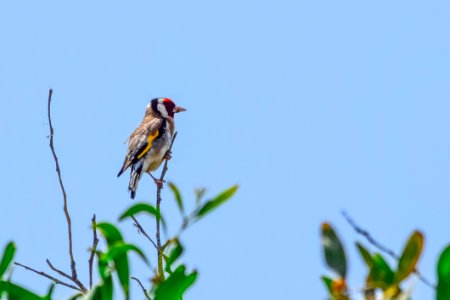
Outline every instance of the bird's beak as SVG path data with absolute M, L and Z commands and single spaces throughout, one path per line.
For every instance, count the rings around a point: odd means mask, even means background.
M 186 111 L 186 109 L 182 107 L 178 106 L 175 106 L 174 111 L 173 109 L 174 113 L 178 113 L 181 112 Z

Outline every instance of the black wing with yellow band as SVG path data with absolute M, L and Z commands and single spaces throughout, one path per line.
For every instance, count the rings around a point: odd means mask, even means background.
M 155 126 L 151 126 L 152 128 L 138 128 L 131 136 L 127 155 L 123 165 L 117 176 L 119 177 L 129 166 L 134 164 L 144 157 L 150 150 L 152 146 L 154 141 L 162 134 L 162 130 L 154 128 Z M 156 125 L 155 123 L 151 125 Z

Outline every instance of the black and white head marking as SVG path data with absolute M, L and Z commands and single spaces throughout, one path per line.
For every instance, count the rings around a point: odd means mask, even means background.
M 169 116 L 168 112 L 167 111 L 166 107 L 164 103 L 165 98 L 159 98 L 158 100 L 157 109 L 159 113 L 160 113 L 163 118 L 168 118 Z
M 151 100 L 147 107 L 147 111 L 151 111 L 159 116 L 163 118 L 170 118 L 168 117 L 174 118 L 175 108 L 176 107 L 172 100 L 168 98 L 156 98 Z

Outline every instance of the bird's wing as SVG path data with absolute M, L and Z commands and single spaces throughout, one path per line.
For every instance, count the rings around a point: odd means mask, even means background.
M 160 133 L 160 129 L 163 123 L 163 119 L 155 118 L 148 121 L 143 121 L 130 136 L 129 140 L 128 151 L 123 165 L 117 176 L 119 176 L 131 165 L 138 161 L 151 149 L 153 141 L 157 138 Z

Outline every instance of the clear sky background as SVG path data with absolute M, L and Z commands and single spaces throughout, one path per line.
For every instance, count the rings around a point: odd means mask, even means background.
M 54 89 L 53 120 L 56 132 L 55 145 L 59 154 L 72 216 L 76 257 L 81 279 L 87 283 L 88 248 L 91 244 L 90 217 L 96 212 L 98 220 L 115 222 L 119 214 L 132 203 L 127 194 L 128 175 L 116 179 L 127 147 L 122 143 L 140 121 L 149 99 L 160 96 L 169 97 L 189 111 L 176 116 L 178 134 L 167 178 L 178 185 L 192 207 L 194 187 L 208 187 L 210 196 L 238 182 L 242 186 L 235 198 L 189 230 L 183 238 L 186 245 L 185 262 L 201 272 L 196 285 L 189 291 L 186 300 L 265 299 L 325 299 L 325 292 L 318 276 L 328 273 L 321 258 L 319 224 L 326 220 L 334 224 L 345 241 L 350 257 L 350 281 L 353 288 L 363 288 L 364 268 L 351 243 L 358 238 L 339 213 L 343 208 L 382 242 L 399 252 L 411 231 L 418 228 L 426 234 L 425 250 L 419 266 L 424 275 L 435 283 L 436 258 L 450 239 L 450 117 L 450 25 L 448 1 L 240 1 L 40 1 L 1 1 L 0 6 L 0 78 L 1 188 L 0 247 L 13 238 L 19 247 L 16 260 L 47 272 L 46 257 L 68 272 L 66 225 L 62 209 L 62 200 L 47 139 L 48 131 L 46 111 L 48 87 Z M 17 267 L 13 278 L 43 294 L 50 281 Z M 180 219 L 169 190 L 164 189 L 163 209 L 174 233 Z M 152 249 L 127 221 L 120 225 L 128 241 L 139 243 L 149 254 Z M 154 201 L 155 188 L 147 175 L 140 184 L 136 200 Z M 432 299 L 433 291 L 414 279 L 415 299 Z M 150 271 L 135 258 L 131 272 L 145 281 Z M 56 294 L 62 300 L 72 291 L 58 286 Z M 140 289 L 132 283 L 134 299 L 141 299 Z

